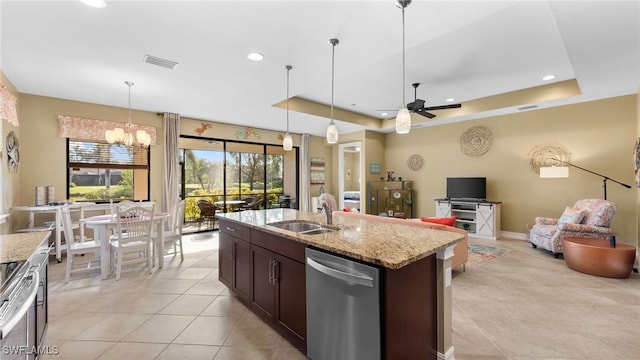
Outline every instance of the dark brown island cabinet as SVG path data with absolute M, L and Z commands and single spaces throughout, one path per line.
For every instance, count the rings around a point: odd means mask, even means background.
M 306 351 L 306 309 L 305 244 L 238 223 L 220 218 L 219 279 L 233 291 L 255 313 L 277 330 L 281 330 L 293 345 Z M 381 316 L 382 322 L 382 353 L 384 359 L 437 359 L 437 287 L 436 256 L 432 255 L 396 270 L 382 268 Z
M 305 270 L 305 245 L 232 222 L 220 219 L 219 280 L 230 288 L 257 314 L 278 330 L 282 330 L 287 338 L 296 346 L 302 349 L 306 348 L 306 293 Z

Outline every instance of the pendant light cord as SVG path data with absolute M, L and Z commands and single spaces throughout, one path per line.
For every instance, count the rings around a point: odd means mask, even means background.
M 289 73 L 292 67 L 289 65 L 288 65 L 285 67 L 287 71 L 287 80 L 286 97 L 287 101 L 286 102 L 286 114 L 287 132 L 288 135 L 289 131 Z
M 404 16 L 405 10 L 405 6 L 403 6 L 402 9 L 402 59 L 403 65 L 402 69 L 403 73 L 402 79 L 403 77 L 402 88 L 402 105 L 403 109 L 406 105 L 405 86 L 406 69 L 405 60 L 405 14 Z
M 128 101 L 129 110 L 128 115 L 128 129 L 130 132 L 132 127 L 131 122 L 131 86 L 135 84 L 134 83 L 130 81 L 125 81 L 125 84 L 128 85 L 129 88 Z
M 337 43 L 337 39 L 335 42 L 331 42 L 332 46 L 332 72 L 331 93 L 331 124 L 335 123 L 334 122 L 334 92 L 335 64 L 335 46 Z

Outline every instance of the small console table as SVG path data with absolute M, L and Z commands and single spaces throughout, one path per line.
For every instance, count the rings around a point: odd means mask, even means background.
M 617 243 L 615 247 L 610 247 L 609 239 L 602 239 L 571 237 L 567 237 L 562 239 L 563 247 L 563 255 L 568 267 L 574 270 L 587 274 L 611 278 L 625 278 L 629 277 L 632 270 L 635 258 L 636 248 L 630 245 L 621 243 Z
M 500 233 L 501 229 L 500 220 L 501 216 L 500 212 L 501 202 L 491 201 L 455 200 L 451 199 L 436 199 L 436 217 L 446 217 L 457 216 L 455 226 L 468 231 L 469 236 L 496 240 Z

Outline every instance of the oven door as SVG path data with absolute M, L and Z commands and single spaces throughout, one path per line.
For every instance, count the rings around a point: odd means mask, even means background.
M 34 359 L 36 354 L 35 317 L 35 300 L 39 287 L 39 275 L 37 271 L 31 271 L 17 281 L 21 281 L 7 301 L 2 306 L 0 325 L 0 360 L 27 359 Z

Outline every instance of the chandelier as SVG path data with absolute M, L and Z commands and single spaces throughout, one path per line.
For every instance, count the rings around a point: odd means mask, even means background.
M 139 130 L 135 131 L 135 137 L 134 134 L 134 127 L 131 122 L 131 87 L 135 84 L 130 81 L 125 81 L 125 83 L 129 88 L 129 96 L 128 100 L 129 104 L 128 121 L 124 128 L 120 127 L 117 127 L 112 130 L 105 130 L 105 140 L 110 144 L 116 144 L 128 146 L 137 145 L 144 148 L 149 148 L 151 141 L 151 135 L 144 130 Z

